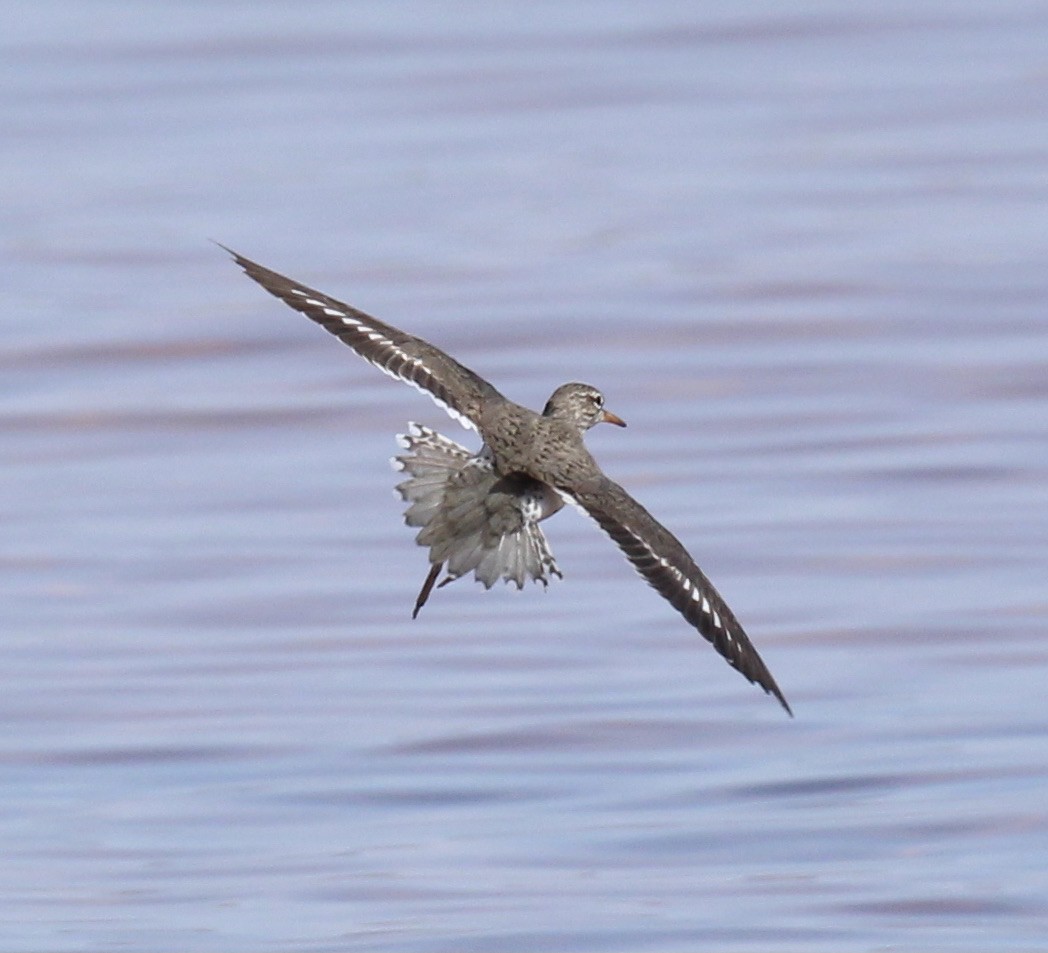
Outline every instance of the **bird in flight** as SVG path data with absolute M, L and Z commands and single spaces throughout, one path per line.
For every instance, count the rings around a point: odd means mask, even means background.
M 472 572 L 488 589 L 501 578 L 522 588 L 529 578 L 547 585 L 551 576 L 562 576 L 539 524 L 570 502 L 582 508 L 616 543 L 639 574 L 699 632 L 734 669 L 777 699 L 791 716 L 790 705 L 736 617 L 679 540 L 618 484 L 606 477 L 583 443 L 583 434 L 599 422 L 625 426 L 625 421 L 604 407 L 604 397 L 595 387 L 580 383 L 564 383 L 553 392 L 541 414 L 510 401 L 484 379 L 432 344 L 222 247 L 264 289 L 327 330 L 384 373 L 422 391 L 467 428 L 478 431 L 484 445 L 475 453 L 430 429 L 413 423 L 399 439 L 404 452 L 393 461 L 409 477 L 397 487 L 407 505 L 405 523 L 418 528 L 417 543 L 429 550 L 430 569 L 414 606 L 414 618 L 428 599 L 442 570 L 447 571 L 438 588 Z

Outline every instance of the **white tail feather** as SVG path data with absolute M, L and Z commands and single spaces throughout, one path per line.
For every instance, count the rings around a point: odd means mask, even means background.
M 550 516 L 563 505 L 554 491 L 534 481 L 508 480 L 497 475 L 484 451 L 477 455 L 429 428 L 412 423 L 407 434 L 398 436 L 398 442 L 406 452 L 392 459 L 395 467 L 409 477 L 396 487 L 406 504 L 405 523 L 420 529 L 416 542 L 429 549 L 431 564 L 446 563 L 447 577 L 441 585 L 471 572 L 488 589 L 500 578 L 521 588 L 529 578 L 547 585 L 551 575 L 561 575 L 537 520 Z

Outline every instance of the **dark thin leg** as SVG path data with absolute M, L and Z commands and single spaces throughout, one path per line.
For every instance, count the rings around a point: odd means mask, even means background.
M 421 609 L 428 599 L 430 594 L 433 590 L 436 579 L 443 567 L 443 563 L 435 563 L 431 567 L 417 598 L 412 615 L 413 620 L 417 617 Z

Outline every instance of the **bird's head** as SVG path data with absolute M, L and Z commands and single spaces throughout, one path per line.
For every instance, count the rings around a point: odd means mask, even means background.
M 580 434 L 599 423 L 609 423 L 625 427 L 625 422 L 618 416 L 604 408 L 604 398 L 600 391 L 588 384 L 573 382 L 562 385 L 556 389 L 550 397 L 543 411 L 543 416 L 566 421 L 578 427 Z

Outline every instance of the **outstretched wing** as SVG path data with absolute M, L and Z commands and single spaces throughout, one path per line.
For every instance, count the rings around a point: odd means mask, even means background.
M 428 394 L 455 419 L 467 427 L 476 429 L 482 402 L 491 398 L 501 399 L 499 392 L 484 379 L 426 341 L 408 334 L 365 313 L 247 259 L 225 246 L 220 245 L 248 275 L 270 293 L 322 326 L 383 372 Z
M 693 625 L 735 669 L 778 699 L 786 711 L 792 715 L 790 707 L 770 672 L 733 613 L 678 539 L 664 527 L 621 487 L 606 477 L 601 477 L 576 488 L 567 488 L 566 492 L 591 516 L 618 545 L 641 576 Z

